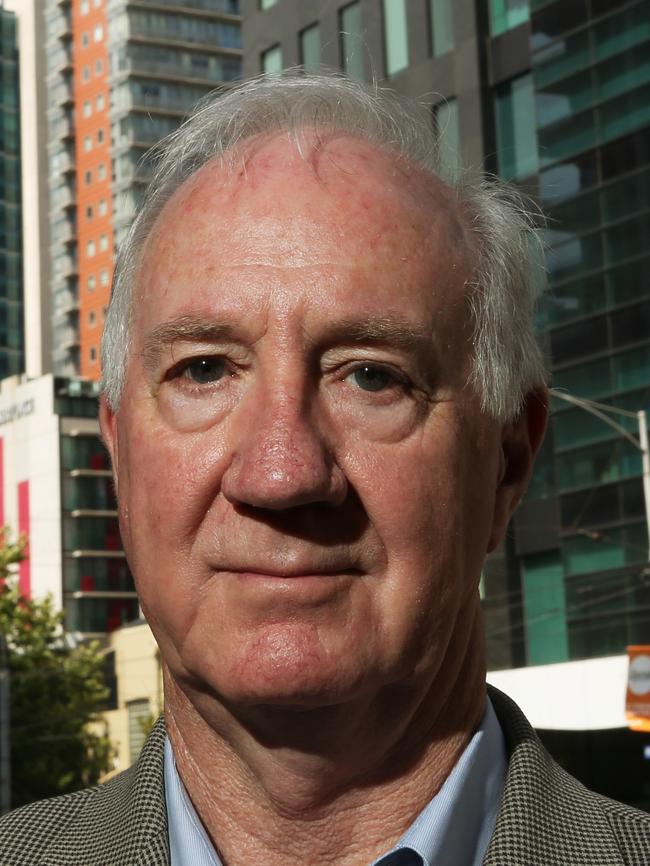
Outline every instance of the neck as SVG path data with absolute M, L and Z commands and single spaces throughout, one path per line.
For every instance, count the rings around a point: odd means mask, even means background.
M 425 688 L 421 682 L 383 688 L 376 694 L 340 705 L 306 709 L 268 706 L 235 710 L 185 685 L 182 689 L 168 670 L 165 674 L 167 728 L 181 779 L 225 865 L 245 866 L 249 863 L 290 866 L 306 859 L 315 864 L 335 862 L 344 866 L 370 862 L 394 844 L 443 784 L 481 719 L 485 703 L 485 673 L 480 625 L 476 619 L 464 646 L 449 646 L 449 660 Z

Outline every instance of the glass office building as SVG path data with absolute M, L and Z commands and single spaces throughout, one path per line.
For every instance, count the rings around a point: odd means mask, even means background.
M 20 161 L 19 86 L 16 18 L 13 12 L 0 8 L 0 261 L 0 378 L 24 370 L 23 309 L 22 284 L 22 251 Z
M 498 88 L 494 98 L 500 172 L 521 182 L 535 193 L 549 221 L 546 231 L 549 291 L 540 311 L 540 330 L 546 335 L 554 386 L 581 397 L 632 412 L 650 408 L 650 46 L 650 3 L 596 0 L 567 3 L 534 1 L 530 10 L 531 70 Z M 650 642 L 650 578 L 640 450 L 595 415 L 557 399 L 543 452 L 525 502 L 515 519 L 509 554 L 487 568 L 487 608 L 500 639 L 495 645 L 495 661 L 502 666 L 556 662 L 622 653 L 628 644 Z M 615 415 L 611 418 L 638 437 L 637 419 Z M 489 586 L 501 582 L 500 591 L 490 599 Z M 498 570 L 511 572 L 506 581 Z

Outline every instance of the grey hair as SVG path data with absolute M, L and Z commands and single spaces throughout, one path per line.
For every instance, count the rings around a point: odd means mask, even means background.
M 463 212 L 468 214 L 477 258 L 471 289 L 470 303 L 473 319 L 473 354 L 469 383 L 480 397 L 482 410 L 498 420 L 510 420 L 518 415 L 528 392 L 545 384 L 546 374 L 541 350 L 535 337 L 533 320 L 539 281 L 540 258 L 530 253 L 538 241 L 530 206 L 513 188 L 492 177 L 449 170 L 428 108 L 400 98 L 394 92 L 366 86 L 338 74 L 289 74 L 252 79 L 223 93 L 214 93 L 201 103 L 185 123 L 156 147 L 153 177 L 137 215 L 118 252 L 102 344 L 103 389 L 112 411 L 118 411 L 130 347 L 134 287 L 147 238 L 167 201 L 190 176 L 215 157 L 227 161 L 239 144 L 278 132 L 287 132 L 300 148 L 302 131 L 309 129 L 326 134 L 346 134 L 391 150 L 397 158 L 419 165 L 454 188 Z

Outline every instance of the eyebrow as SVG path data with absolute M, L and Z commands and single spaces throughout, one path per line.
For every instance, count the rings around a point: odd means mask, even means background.
M 156 368 L 164 351 L 178 341 L 208 343 L 231 341 L 235 339 L 235 329 L 231 323 L 205 319 L 189 315 L 185 315 L 156 326 L 145 336 L 142 354 L 144 366 L 148 371 Z
M 364 320 L 346 319 L 334 321 L 317 340 L 310 338 L 310 342 L 318 342 L 330 346 L 338 344 L 383 344 L 400 349 L 414 349 L 418 352 L 434 349 L 431 329 L 415 327 L 403 319 L 394 317 L 372 317 Z M 142 354 L 145 369 L 152 371 L 156 369 L 165 350 L 178 341 L 205 343 L 231 342 L 242 338 L 232 323 L 185 315 L 156 326 L 145 336 Z
M 333 343 L 350 343 L 354 344 L 373 343 L 386 344 L 401 349 L 433 347 L 433 335 L 430 328 L 417 327 L 410 324 L 407 320 L 391 316 L 392 317 L 373 317 L 361 320 L 355 319 L 334 321 L 326 331 L 323 342 Z

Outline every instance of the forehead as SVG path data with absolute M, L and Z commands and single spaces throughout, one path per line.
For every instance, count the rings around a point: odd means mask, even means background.
M 345 136 L 331 137 L 324 142 L 307 131 L 296 141 L 285 134 L 248 142 L 224 159 L 214 158 L 181 185 L 164 208 L 153 229 L 148 247 L 155 246 L 161 235 L 167 242 L 169 232 L 177 233 L 179 228 L 211 234 L 217 243 L 219 233 L 227 229 L 227 221 L 235 219 L 257 223 L 271 220 L 277 226 L 284 218 L 288 223 L 299 210 L 304 221 L 320 223 L 324 228 L 341 227 L 341 234 L 350 216 L 358 221 L 357 229 L 370 233 L 395 232 L 402 241 L 405 235 L 417 233 L 423 237 L 443 237 L 447 245 L 468 252 L 468 234 L 455 191 L 425 170 L 367 142 Z
M 203 166 L 175 192 L 156 222 L 145 247 L 138 283 L 140 300 L 147 304 L 175 283 L 209 284 L 212 272 L 263 266 L 267 272 L 275 268 L 294 271 L 298 268 L 327 270 L 333 263 L 356 269 L 366 281 L 421 281 L 423 293 L 435 285 L 440 292 L 462 285 L 471 267 L 470 235 L 454 191 L 425 171 L 386 150 L 347 136 L 333 136 L 323 142 L 307 131 L 297 141 L 284 134 L 249 142 L 223 160 L 215 159 Z

